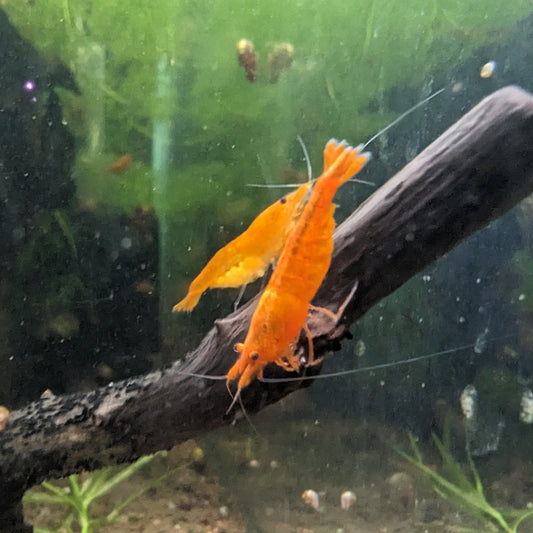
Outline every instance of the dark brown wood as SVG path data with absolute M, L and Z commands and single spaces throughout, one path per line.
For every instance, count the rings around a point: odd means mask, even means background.
M 335 309 L 358 280 L 358 289 L 340 325 L 335 326 L 321 314 L 314 313 L 309 319 L 318 354 L 337 345 L 346 334 L 348 325 L 423 268 L 471 234 L 505 212 L 533 191 L 533 96 L 510 86 L 485 99 L 447 131 L 357 209 L 336 231 L 332 266 L 315 300 L 318 305 Z M 255 304 L 254 300 L 234 314 L 217 321 L 195 351 L 169 369 L 121 382 L 87 393 L 56 397 L 50 394 L 14 413 L 0 438 L 0 532 L 26 531 L 20 512 L 20 499 L 25 490 L 45 479 L 133 460 L 142 455 L 166 448 L 229 422 L 234 417 L 224 415 L 230 401 L 224 380 L 213 381 L 185 375 L 181 372 L 224 375 L 236 359 L 233 343 L 243 339 Z M 255 382 L 243 391 L 243 400 L 249 412 L 255 412 L 308 383 L 296 382 L 270 384 Z
M 345 315 L 345 323 L 349 325 L 366 313 L 371 307 L 429 264 L 476 231 L 502 215 L 532 192 L 532 170 L 533 146 L 530 142 L 533 129 L 533 100 L 531 94 L 512 86 L 497 91 L 483 100 L 444 133 L 377 191 L 337 228 L 331 268 L 315 298 L 315 304 L 328 306 L 328 302 L 342 301 L 356 278 L 359 282 L 357 292 Z M 315 323 L 315 334 L 325 334 L 329 326 Z

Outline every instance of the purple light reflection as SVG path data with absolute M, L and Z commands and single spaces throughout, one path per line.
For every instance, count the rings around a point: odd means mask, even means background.
M 27 80 L 24 84 L 23 86 L 25 91 L 30 92 L 34 90 L 35 88 L 35 83 L 31 80 Z

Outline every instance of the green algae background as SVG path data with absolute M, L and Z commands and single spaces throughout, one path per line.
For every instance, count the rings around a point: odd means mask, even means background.
M 137 206 L 154 207 L 160 221 L 161 269 L 161 309 L 165 315 L 212 253 L 244 228 L 256 213 L 281 193 L 247 188 L 246 183 L 283 182 L 288 167 L 296 167 L 305 180 L 305 167 L 294 140 L 299 133 L 306 141 L 315 170 L 320 169 L 323 144 L 331 137 L 345 138 L 356 144 L 368 138 L 395 116 L 381 105 L 381 96 L 394 87 L 416 87 L 426 81 L 429 93 L 434 75 L 466 59 L 474 48 L 503 39 L 532 9 L 527 0 L 516 0 L 502 9 L 501 2 L 445 0 L 303 1 L 292 2 L 229 0 L 222 1 L 134 0 L 126 3 L 115 0 L 3 0 L 2 6 L 15 26 L 46 58 L 67 64 L 72 71 L 81 94 L 57 88 L 64 110 L 64 118 L 77 137 L 79 147 L 75 172 L 79 198 L 101 208 L 131 211 Z M 268 54 L 277 43 L 288 42 L 294 47 L 294 62 L 274 84 L 269 82 Z M 258 78 L 250 84 L 237 61 L 236 42 L 243 37 L 253 41 L 258 57 Z M 114 159 L 126 153 L 133 154 L 133 165 L 118 177 L 105 170 Z
M 5 0 L 2 6 L 18 29 L 45 57 L 63 62 L 72 69 L 82 96 L 69 104 L 78 107 L 83 118 L 91 97 L 103 100 L 101 153 L 91 153 L 92 158 L 102 158 L 107 162 L 129 151 L 149 168 L 153 121 L 162 117 L 172 120 L 173 165 L 168 208 L 180 210 L 180 182 L 187 181 L 188 167 L 194 165 L 193 176 L 197 176 L 197 165 L 205 164 L 210 177 L 236 185 L 263 178 L 257 154 L 270 170 L 265 179 L 280 181 L 279 170 L 287 160 L 287 147 L 298 133 L 305 136 L 317 167 L 324 141 L 333 135 L 356 142 L 369 136 L 390 117 L 368 112 L 368 105 L 376 96 L 397 85 L 417 85 L 437 70 L 467 56 L 472 48 L 497 39 L 532 9 L 529 1 L 515 1 L 503 10 L 498 2 L 474 1 L 388 1 L 268 2 L 235 0 L 194 2 L 163 0 L 156 3 L 139 0 L 126 3 L 113 0 L 52 0 L 32 2 Z M 268 83 L 267 55 L 273 44 L 288 41 L 295 47 L 294 62 L 275 85 Z M 253 41 L 259 56 L 259 73 L 257 83 L 250 85 L 236 61 L 235 44 L 243 36 Z M 150 201 L 149 189 L 121 187 L 121 195 L 105 194 L 101 182 L 93 193 L 101 199 L 121 206 Z M 159 62 L 166 61 L 172 82 L 171 95 L 160 95 L 157 71 Z M 103 55 L 105 73 L 99 81 L 87 58 L 91 47 L 99 47 Z M 212 161 L 225 161 L 228 168 L 213 174 Z M 151 180 L 150 172 L 137 172 L 130 181 Z M 205 198 L 205 190 L 200 189 L 197 200 Z

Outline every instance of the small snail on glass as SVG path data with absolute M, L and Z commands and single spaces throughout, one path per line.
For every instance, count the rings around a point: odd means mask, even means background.
M 257 75 L 257 55 L 255 51 L 254 45 L 249 39 L 240 39 L 237 44 L 237 54 L 240 67 L 241 66 L 245 69 L 246 77 L 251 82 L 255 82 Z

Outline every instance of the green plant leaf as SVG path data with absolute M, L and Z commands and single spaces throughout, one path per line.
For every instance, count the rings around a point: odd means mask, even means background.
M 468 454 L 468 464 L 475 483 L 469 480 L 458 462 L 454 460 L 449 448 L 449 440 L 445 437 L 448 447 L 436 435 L 432 436 L 443 461 L 443 469 L 453 478 L 449 480 L 424 464 L 422 455 L 413 435 L 409 434 L 409 440 L 413 453 L 413 457 L 398 449 L 398 453 L 428 477 L 432 484 L 434 491 L 443 499 L 448 501 L 485 525 L 484 529 L 479 531 L 487 531 L 487 528 L 493 531 L 501 531 L 507 533 L 516 533 L 518 524 L 533 514 L 533 510 L 528 510 L 519 515 L 514 524 L 510 525 L 504 516 L 504 512 L 495 508 L 486 500 L 481 480 L 470 454 Z
M 102 480 L 91 494 L 93 500 L 108 493 L 117 485 L 125 480 L 136 472 L 146 464 L 153 460 L 154 455 L 148 455 L 143 457 L 142 457 L 135 462 L 120 471 L 112 477 L 105 481 L 102 478 Z

